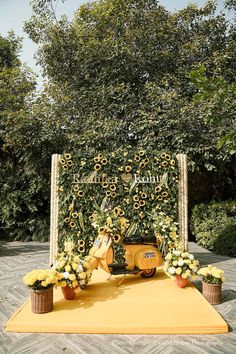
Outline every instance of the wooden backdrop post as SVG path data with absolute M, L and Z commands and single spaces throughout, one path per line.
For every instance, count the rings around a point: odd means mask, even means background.
M 187 159 L 187 155 L 183 154 L 178 154 L 177 157 L 179 164 L 179 171 L 180 175 L 179 182 L 179 195 L 178 202 L 179 218 L 179 222 L 180 236 L 184 244 L 184 247 L 186 251 L 188 248 L 188 176 Z
M 50 214 L 50 265 L 53 265 L 55 258 L 57 254 L 58 244 L 58 187 L 59 167 L 59 163 L 60 155 L 58 154 L 54 154 L 52 155 L 51 166 L 51 193 Z

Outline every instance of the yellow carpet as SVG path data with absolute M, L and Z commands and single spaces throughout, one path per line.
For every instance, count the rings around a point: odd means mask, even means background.
M 52 312 L 45 314 L 32 314 L 29 299 L 6 324 L 6 331 L 19 332 L 48 332 L 71 333 L 112 333 L 143 334 L 199 334 L 222 333 L 228 332 L 227 324 L 214 308 L 206 301 L 200 293 L 190 282 L 186 288 L 182 289 L 178 288 L 173 280 L 168 279 L 162 271 L 158 271 L 155 277 L 143 280 L 140 276 L 128 275 L 120 287 L 115 287 L 121 276 L 114 276 L 108 281 L 108 274 L 99 269 L 93 273 L 92 283 L 86 289 L 79 292 L 74 300 L 64 300 L 60 288 L 54 291 L 54 308 Z

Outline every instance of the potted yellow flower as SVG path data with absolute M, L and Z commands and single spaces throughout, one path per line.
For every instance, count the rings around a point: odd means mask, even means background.
M 184 252 L 178 249 L 174 249 L 167 253 L 167 254 L 165 258 L 164 269 L 165 273 L 171 278 L 176 280 L 177 285 L 182 288 L 186 286 L 188 281 L 188 277 L 192 276 L 196 274 L 199 268 L 199 261 L 195 259 L 194 255 L 191 254 L 187 252 Z
M 91 272 L 90 272 L 88 263 L 82 260 L 79 255 L 73 254 L 75 246 L 72 241 L 65 241 L 64 246 L 64 252 L 59 253 L 56 259 L 55 265 L 55 269 L 61 274 L 61 278 L 58 284 L 61 288 L 65 299 L 70 300 L 75 298 L 78 287 L 83 288 L 86 286 L 91 276 Z
M 55 270 L 51 269 L 50 270 L 46 269 L 36 269 L 26 274 L 23 279 L 24 283 L 31 289 L 31 311 L 38 314 L 43 313 L 50 312 L 53 307 L 53 287 L 58 284 L 59 280 L 61 279 L 61 275 Z
M 224 281 L 224 271 L 217 267 L 215 266 L 209 265 L 206 267 L 202 267 L 204 268 L 199 269 L 198 273 L 202 278 L 202 290 L 203 296 L 207 299 L 209 303 L 214 304 L 220 304 L 221 302 L 221 290 L 222 284 Z

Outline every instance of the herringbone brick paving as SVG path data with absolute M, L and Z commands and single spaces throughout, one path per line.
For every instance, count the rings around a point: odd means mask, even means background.
M 236 258 L 225 257 L 216 255 L 200 247 L 193 243 L 189 244 L 189 249 L 200 260 L 201 265 L 213 263 L 225 270 L 226 280 L 223 286 L 223 302 L 216 307 L 228 323 L 231 331 L 227 334 L 215 335 L 116 335 L 109 334 L 103 335 L 56 334 L 20 333 L 8 333 L 4 331 L 5 324 L 10 317 L 19 307 L 25 300 L 29 293 L 27 289 L 22 282 L 22 278 L 26 273 L 34 268 L 47 267 L 49 258 L 49 244 L 32 242 L 30 243 L 23 243 L 17 242 L 9 243 L 0 241 L 0 354 L 37 354 L 41 353 L 54 354 L 64 353 L 71 354 L 112 354 L 127 354 L 131 353 L 140 354 L 172 354 L 207 354 L 213 353 L 220 354 L 224 353 L 228 354 L 232 354 L 236 353 Z M 195 284 L 200 290 L 200 281 L 196 281 Z

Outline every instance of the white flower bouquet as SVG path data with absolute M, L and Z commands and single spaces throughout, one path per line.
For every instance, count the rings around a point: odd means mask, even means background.
M 165 273 L 170 277 L 173 278 L 178 275 L 185 279 L 186 279 L 190 276 L 196 275 L 199 268 L 199 261 L 195 259 L 194 255 L 191 254 L 187 252 L 181 252 L 183 251 L 176 249 L 174 249 L 168 253 L 167 254 L 165 258 L 164 269 Z

